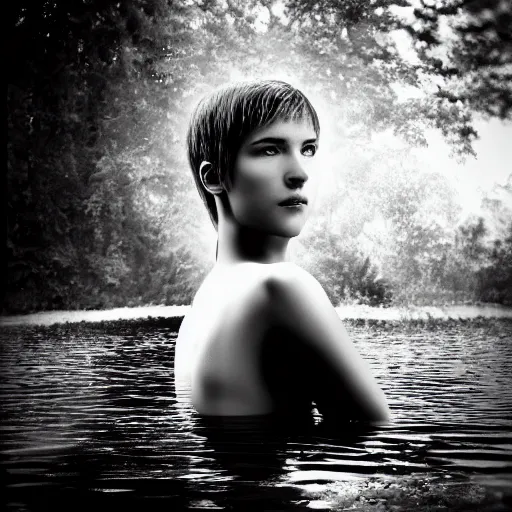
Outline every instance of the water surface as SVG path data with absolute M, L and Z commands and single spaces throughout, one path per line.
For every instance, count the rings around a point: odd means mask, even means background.
M 512 466 L 512 321 L 508 319 L 478 319 L 470 321 L 349 322 L 347 326 L 359 351 L 366 358 L 389 399 L 394 421 L 379 427 L 357 425 L 326 429 L 319 419 L 312 429 L 270 429 L 253 421 L 206 423 L 188 406 L 176 401 L 173 384 L 173 362 L 176 325 L 158 321 L 4 327 L 0 332 L 1 410 L 1 470 L 5 486 L 4 498 L 10 510 L 89 510 L 94 507 L 143 506 L 150 510 L 394 510 L 466 510 L 503 511 L 511 508 Z

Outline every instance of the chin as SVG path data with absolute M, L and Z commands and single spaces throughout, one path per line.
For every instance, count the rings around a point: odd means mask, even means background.
M 298 236 L 302 231 L 304 227 L 304 223 L 300 223 L 300 224 L 281 226 L 275 230 L 277 236 L 280 236 L 288 238 L 292 238 Z
M 272 222 L 273 221 L 263 223 L 259 222 L 248 222 L 244 225 L 248 228 L 255 230 L 268 235 L 277 236 L 287 238 L 292 238 L 300 235 L 305 225 L 305 219 L 290 219 L 286 222 L 284 222 L 280 219 L 282 221 Z

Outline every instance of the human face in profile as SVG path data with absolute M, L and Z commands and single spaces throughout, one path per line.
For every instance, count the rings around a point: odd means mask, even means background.
M 243 142 L 235 161 L 231 185 L 227 193 L 234 221 L 240 225 L 273 235 L 291 238 L 298 235 L 304 226 L 316 191 L 318 173 L 315 169 L 315 157 L 318 147 L 318 138 L 310 122 L 306 119 L 285 121 L 280 120 L 256 130 Z

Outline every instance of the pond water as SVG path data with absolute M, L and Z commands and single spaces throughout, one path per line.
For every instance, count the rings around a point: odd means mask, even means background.
M 389 424 L 376 427 L 357 425 L 327 429 L 320 422 L 309 430 L 271 429 L 254 421 L 206 423 L 188 406 L 177 402 L 173 385 L 173 361 L 177 322 L 153 319 L 112 323 L 4 327 L 0 330 L 1 412 L 1 472 L 8 510 L 89 510 L 127 506 L 152 510 L 375 510 L 379 511 L 446 510 L 505 511 L 512 506 L 512 319 L 477 319 L 469 321 L 347 322 L 347 327 L 359 351 L 368 361 L 388 397 L 394 419 Z

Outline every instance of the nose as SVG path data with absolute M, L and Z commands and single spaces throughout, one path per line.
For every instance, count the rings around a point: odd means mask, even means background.
M 291 157 L 290 163 L 284 178 L 286 185 L 290 188 L 294 189 L 302 187 L 304 183 L 309 179 L 308 175 L 305 171 L 299 160 L 295 157 Z

